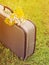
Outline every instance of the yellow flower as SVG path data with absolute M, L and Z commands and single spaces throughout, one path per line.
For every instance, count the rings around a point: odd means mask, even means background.
M 24 13 L 22 9 L 18 8 L 13 12 L 18 16 L 16 17 L 20 18 L 24 17 Z
M 10 19 L 6 18 L 4 22 L 8 25 L 11 26 L 15 24 L 14 21 L 10 21 Z
M 15 12 L 11 14 L 10 17 L 11 18 L 6 18 L 4 22 L 10 26 L 11 26 L 17 23 L 19 24 L 19 22 L 20 20 L 22 24 L 23 21 L 24 23 L 24 14 L 22 10 L 23 9 L 18 8 L 14 11 Z M 17 19 L 17 20 L 16 21 L 16 19 Z M 18 20 L 19 20 L 19 21 L 18 21 Z

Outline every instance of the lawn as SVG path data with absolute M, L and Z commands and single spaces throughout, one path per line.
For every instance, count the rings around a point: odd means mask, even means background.
M 20 59 L 8 49 L 5 47 L 0 43 L 0 65 L 49 65 L 49 0 L 0 0 L 0 4 L 2 4 L 6 5 L 12 9 L 13 11 L 18 7 L 23 9 L 25 16 L 25 18 L 31 20 L 33 23 L 34 21 L 34 23 L 36 26 L 36 31 L 37 29 L 36 36 L 36 42 L 35 53 L 33 54 L 24 61 Z

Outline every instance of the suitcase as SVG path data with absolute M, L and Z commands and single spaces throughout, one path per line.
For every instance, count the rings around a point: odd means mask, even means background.
M 4 23 L 4 21 L 6 17 L 5 15 L 4 17 L 4 15 L 0 13 L 0 42 L 3 42 L 4 45 L 12 51 L 20 58 L 25 59 L 33 53 L 35 49 L 36 35 L 36 28 L 34 24 L 28 20 L 24 20 L 27 21 L 22 24 L 18 25 L 16 24 L 12 26 L 10 26 Z M 9 7 L 3 6 L 5 10 L 5 8 L 6 8 L 10 10 L 12 13 L 11 9 L 7 8 Z

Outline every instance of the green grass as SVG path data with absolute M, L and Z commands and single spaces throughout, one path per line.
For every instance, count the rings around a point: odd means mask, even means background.
M 37 34 L 36 39 L 36 44 L 35 53 L 31 55 L 31 56 L 26 59 L 28 60 L 23 61 L 21 60 L 8 49 L 1 44 L 0 45 L 0 65 L 49 65 L 49 0 L 0 0 L 0 4 L 2 4 L 6 5 L 12 9 L 13 10 L 14 10 L 18 7 L 22 8 L 24 12 L 25 16 L 26 19 L 30 19 L 31 21 L 35 23 L 37 30 L 36 36 Z

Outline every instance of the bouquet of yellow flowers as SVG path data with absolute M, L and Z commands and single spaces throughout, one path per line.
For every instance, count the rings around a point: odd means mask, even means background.
M 10 26 L 15 25 L 13 24 L 18 24 L 18 25 L 24 22 L 24 14 L 21 8 L 17 8 L 13 13 L 12 10 L 5 6 L 0 5 L 0 14 L 4 16 L 5 18 L 4 22 Z
M 13 12 L 15 13 L 11 13 L 11 14 L 8 19 L 7 17 L 4 22 L 10 26 L 15 25 L 13 24 L 18 24 L 18 25 L 24 22 L 24 14 L 22 10 L 23 9 L 18 8 Z

